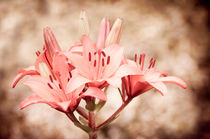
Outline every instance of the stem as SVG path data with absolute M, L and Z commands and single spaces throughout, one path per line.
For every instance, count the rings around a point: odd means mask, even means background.
M 97 130 L 106 125 L 110 123 L 123 109 L 129 104 L 132 99 L 133 98 L 128 98 L 118 109 L 115 113 L 111 115 L 108 119 L 96 127 L 96 131 Z
M 81 124 L 74 115 L 73 113 L 66 113 L 67 117 L 74 123 L 74 125 L 78 127 L 84 131 L 88 133 L 89 131 L 90 133 L 90 131 L 89 127 L 86 126 Z
M 92 132 L 89 132 L 89 139 L 97 139 L 97 132 L 95 126 L 95 115 L 93 111 L 89 111 L 89 119 L 88 117 L 89 123 L 88 124 L 89 126 L 92 130 Z
M 89 112 L 89 119 L 88 117 L 89 121 L 89 127 L 93 129 L 94 131 L 95 129 L 95 116 L 94 112 L 90 111 Z
M 93 133 L 89 133 L 89 139 L 97 139 L 97 132 L 91 132 Z
M 78 113 L 86 119 L 88 120 L 88 116 L 81 107 L 78 107 L 76 110 Z

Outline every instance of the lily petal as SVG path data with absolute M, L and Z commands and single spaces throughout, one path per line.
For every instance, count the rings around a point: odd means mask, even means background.
M 173 76 L 170 76 L 166 77 L 161 77 L 160 76 L 159 81 L 161 81 L 165 83 L 171 83 L 176 84 L 185 89 L 187 88 L 187 84 L 182 80 L 179 78 Z
M 62 102 L 58 102 L 57 104 L 59 105 L 58 110 L 59 108 L 60 107 L 63 111 L 67 111 L 70 105 L 71 101 L 64 101 Z
M 29 86 L 33 92 L 34 92 L 38 95 L 43 99 L 50 102 L 53 101 L 51 102 L 61 101 L 65 99 L 64 95 L 63 97 L 62 94 L 62 90 L 58 90 L 60 89 L 53 84 L 52 83 L 50 88 L 48 85 L 49 82 L 50 84 L 50 79 L 43 77 L 35 75 L 29 77 L 24 80 L 23 84 Z
M 107 99 L 106 95 L 101 89 L 94 87 L 90 87 L 86 90 L 88 91 L 86 91 L 80 96 L 82 97 L 89 96 L 97 98 L 101 100 L 102 101 L 106 101 Z
M 148 83 L 155 88 L 156 90 L 157 88 L 157 91 L 161 93 L 162 97 L 163 96 L 167 93 L 167 88 L 165 84 L 161 82 L 157 82 L 151 83 L 152 82 Z
M 14 79 L 11 86 L 13 89 L 15 87 L 19 80 L 23 78 L 24 76 L 29 75 L 39 75 L 39 74 L 34 67 L 35 66 L 30 66 L 30 67 L 20 70 L 19 73 Z
M 66 88 L 67 82 L 68 84 L 68 79 L 72 78 L 69 76 L 71 76 L 69 72 L 69 67 L 67 63 L 67 57 L 64 55 L 57 52 L 54 57 L 53 60 L 53 64 L 52 62 L 54 75 L 58 78 L 56 79 L 59 79 L 62 87 L 65 88 Z
M 37 95 L 35 93 L 35 95 L 27 97 L 27 98 L 22 101 L 20 105 L 20 109 L 24 109 L 24 108 L 33 104 L 41 103 L 45 103 L 49 105 L 49 102 L 43 99 Z
M 109 47 L 106 47 L 104 50 L 107 55 L 110 56 L 110 63 L 107 65 L 106 65 L 103 75 L 103 77 L 106 77 L 104 78 L 112 76 L 117 70 L 120 66 L 123 56 L 123 48 L 117 45 L 113 45 Z
M 70 57 L 72 64 L 73 65 L 77 68 L 76 69 L 79 73 L 80 74 L 87 78 L 92 78 L 93 74 L 93 72 L 91 75 L 91 71 L 92 72 L 94 71 L 90 70 L 91 66 L 89 66 L 89 64 L 86 60 L 85 62 L 83 56 L 77 55 L 73 55 Z
M 72 77 L 74 78 L 70 78 L 72 79 L 68 82 L 66 90 L 66 93 L 69 93 L 73 91 L 83 85 L 91 81 L 89 80 L 88 79 L 83 77 L 79 75 L 75 75 L 75 76 Z

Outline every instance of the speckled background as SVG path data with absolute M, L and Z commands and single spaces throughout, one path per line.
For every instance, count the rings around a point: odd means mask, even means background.
M 124 26 L 122 38 L 120 43 L 125 49 L 125 53 L 128 58 L 132 58 L 135 53 L 146 53 L 147 57 L 153 57 L 157 58 L 157 68 L 179 77 L 186 81 L 188 85 L 187 91 L 175 85 L 168 85 L 168 94 L 163 97 L 160 94 L 153 90 L 138 97 L 122 112 L 118 119 L 109 126 L 100 131 L 99 138 L 104 139 L 163 139 L 210 138 L 210 103 L 209 70 L 210 54 L 209 47 L 210 43 L 209 36 L 209 4 L 208 0 L 123 0 L 91 0 L 89 1 L 77 0 L 0 0 L 0 138 L 5 139 L 79 139 L 88 138 L 88 136 L 73 125 L 66 116 L 44 104 L 39 104 L 31 106 L 23 110 L 18 109 L 21 100 L 33 93 L 26 87 L 19 83 L 15 89 L 10 88 L 11 81 L 17 73 L 18 69 L 33 65 L 36 57 L 35 51 L 42 48 L 43 42 L 43 28 L 47 26 L 51 27 L 60 45 L 63 49 L 67 49 L 74 41 L 78 40 L 80 35 L 78 27 L 80 10 L 85 9 L 89 17 L 91 31 L 90 36 L 95 40 L 100 21 L 104 17 L 110 18 L 112 22 L 118 17 L 124 18 Z M 121 104 L 119 95 L 115 89 L 111 88 L 108 97 L 108 101 L 104 108 L 98 115 L 98 123 L 107 117 Z

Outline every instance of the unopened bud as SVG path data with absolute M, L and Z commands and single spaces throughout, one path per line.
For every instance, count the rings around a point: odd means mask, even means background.
M 82 36 L 84 34 L 89 35 L 89 25 L 87 15 L 85 10 L 82 10 L 80 14 L 80 29 Z
M 106 40 L 106 41 L 105 45 L 108 46 L 114 44 L 119 44 L 121 35 L 122 34 L 122 30 L 123 20 L 119 18 L 117 18 L 113 25 L 109 34 Z

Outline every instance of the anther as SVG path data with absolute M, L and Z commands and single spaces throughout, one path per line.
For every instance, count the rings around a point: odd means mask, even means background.
M 150 63 L 148 68 L 152 68 L 151 67 L 153 64 L 153 58 L 151 58 Z
M 91 61 L 91 53 L 89 51 L 89 61 Z
M 96 67 L 96 60 L 94 60 L 94 67 Z
M 51 83 L 47 83 L 47 84 L 49 87 L 49 88 L 53 89 L 53 87 L 49 84 Z
M 53 80 L 51 75 L 49 75 L 50 80 L 53 84 Z
M 154 67 L 156 62 L 156 58 L 153 62 L 152 67 L 153 69 Z
M 107 61 L 107 66 L 110 62 L 110 56 L 108 56 Z
M 137 54 L 135 54 L 134 60 L 136 63 L 137 59 Z
M 60 89 L 62 90 L 62 88 L 60 84 L 58 84 Z
M 142 59 L 142 55 L 140 53 L 139 61 L 139 65 L 141 65 Z
M 102 58 L 102 66 L 104 66 L 104 58 Z
M 105 58 L 106 56 L 106 55 L 104 51 L 101 51 L 102 54 Z
M 72 75 L 70 70 L 69 73 L 70 78 L 72 78 Z
M 40 55 L 36 52 L 35 52 L 38 57 Z

